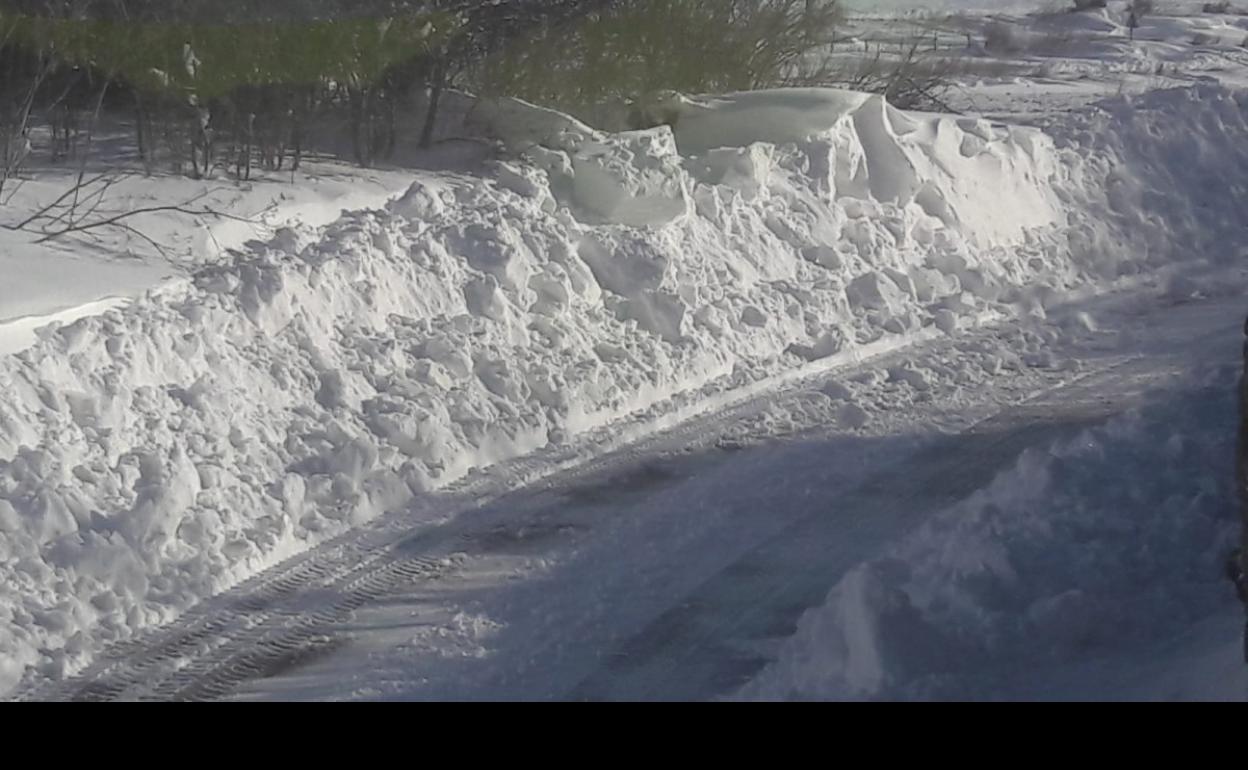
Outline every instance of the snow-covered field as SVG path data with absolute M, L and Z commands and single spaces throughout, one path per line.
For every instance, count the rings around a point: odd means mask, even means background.
M 1244 180 L 1248 178 L 1248 92 L 1235 88 L 1248 69 L 1230 33 L 1239 18 L 1154 17 L 1132 44 L 1110 14 L 1087 14 L 1060 22 L 1090 32 L 1063 52 L 1003 57 L 1045 73 L 967 79 L 958 90 L 965 115 L 902 113 L 875 96 L 809 88 L 671 100 L 676 127 L 612 134 L 522 103 L 504 102 L 474 115 L 512 148 L 451 170 L 364 172 L 325 165 L 297 182 L 275 179 L 210 189 L 215 207 L 259 219 L 255 224 L 155 215 L 139 225 L 166 248 L 114 237 L 52 245 L 9 233 L 0 244 L 0 653 L 0 693 L 39 687 L 82 671 L 105 647 L 160 625 L 283 560 L 382 520 L 415 531 L 445 523 L 456 510 L 436 502 L 483 479 L 520 488 L 662 429 L 806 378 L 822 375 L 817 408 L 794 415 L 763 408 L 739 428 L 758 441 L 818 425 L 888 443 L 903 400 L 908 422 L 964 412 L 934 432 L 962 430 L 1025 387 L 1071 382 L 1093 359 L 1066 346 L 1097 332 L 1097 319 L 1076 305 L 1104 294 L 1232 308 L 1245 287 Z M 769 697 L 1226 697 L 1227 626 L 1239 621 L 1216 576 L 1235 521 L 1228 472 L 1234 417 L 1228 359 L 1173 398 L 1056 444 L 1034 447 L 986 488 L 951 506 L 934 502 L 922 528 L 891 531 L 889 554 L 853 565 L 741 695 Z M 197 196 L 204 183 L 136 177 L 119 190 L 119 207 Z M 472 649 L 495 655 L 486 638 L 502 620 L 453 616 L 448 634 L 423 639 L 421 650 L 447 652 L 473 634 Z M 1050 691 L 1011 676 L 1045 649 Z M 17 203 L 32 207 L 64 180 L 37 175 Z M 1001 16 L 1024 38 L 1056 22 Z M 1085 678 L 1078 652 L 1092 647 L 1106 664 Z M 1159 672 L 1149 683 L 1114 675 L 1132 664 Z M 770 534 L 767 523 L 731 524 L 741 533 Z M 903 356 L 881 372 L 869 363 L 883 353 Z M 1116 658 L 1110 630 L 1133 634 Z M 555 457 L 509 473 L 521 457 Z M 641 601 L 626 618 L 664 609 Z

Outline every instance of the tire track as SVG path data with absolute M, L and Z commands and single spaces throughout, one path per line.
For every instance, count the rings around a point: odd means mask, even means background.
M 573 700 L 702 700 L 727 695 L 745 684 L 768 663 L 774 641 L 792 636 L 804 611 L 820 604 L 846 571 L 931 514 L 974 494 L 1030 449 L 1046 448 L 1143 404 L 1168 382 L 1181 381 L 1189 355 L 1202 356 L 1226 346 L 1233 327 L 1226 327 L 1159 366 L 1157 360 L 1141 355 L 1127 357 L 1061 386 L 1043 392 L 868 478 L 861 485 L 812 511 L 706 580 L 702 585 L 603 656 L 602 663 L 564 696 Z

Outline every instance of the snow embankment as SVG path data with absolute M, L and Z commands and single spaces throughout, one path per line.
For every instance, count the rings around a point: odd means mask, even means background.
M 884 555 L 850 570 L 819 608 L 807 612 L 775 662 L 738 695 L 753 699 L 1105 699 L 1243 699 L 1246 686 L 1239 635 L 1243 619 L 1221 566 L 1236 541 L 1234 475 L 1235 366 L 1229 364 L 1194 386 L 1180 401 L 1123 417 L 1046 451 L 1031 451 L 986 489 L 940 515 Z
M 323 229 L 291 227 L 223 264 L 167 284 L 127 307 L 43 330 L 35 347 L 0 360 L 0 692 L 27 676 L 62 676 L 81 666 L 99 646 L 171 618 L 200 599 L 283 557 L 500 460 L 529 452 L 716 381 L 747 383 L 876 343 L 958 326 L 988 313 L 1038 313 L 1088 276 L 1130 275 L 1182 250 L 1159 225 L 1174 194 L 1163 186 L 1196 178 L 1130 154 L 1150 142 L 1146 104 L 1104 113 L 1119 146 L 1100 138 L 1093 161 L 1059 149 L 1043 133 L 970 120 L 896 112 L 878 98 L 827 91 L 784 91 L 672 102 L 676 128 L 606 135 L 559 114 L 507 101 L 473 115 L 524 153 L 524 160 L 497 160 L 481 176 L 425 174 L 383 209 L 350 213 Z M 1218 175 L 1242 167 L 1244 151 L 1210 129 L 1192 162 Z M 1209 120 L 1230 121 L 1226 95 L 1218 109 L 1175 109 L 1167 136 L 1191 135 Z M 1139 165 L 1129 186 L 1115 180 L 1113 153 Z M 1148 248 L 1101 248 L 1119 242 Z
M 1168 90 L 1104 102 L 1097 109 L 1075 115 L 1055 133 L 1058 145 L 1081 161 L 1069 164 L 1072 176 L 1060 192 L 1068 207 L 1069 247 L 1073 259 L 1091 274 L 1112 277 L 1163 270 L 1189 274 L 1196 264 L 1214 267 L 1243 264 L 1248 254 L 1242 203 L 1248 193 L 1248 145 L 1240 140 L 1248 134 L 1248 92 L 1203 85 L 1197 88 Z
M 308 163 L 296 184 L 271 172 L 245 185 L 222 184 L 218 181 L 119 174 L 96 212 L 78 211 L 82 223 L 101 220 L 120 212 L 171 206 L 182 208 L 139 214 L 125 221 L 131 229 L 102 228 L 43 243 L 36 234 L 0 229 L 0 356 L 24 350 L 37 341 L 36 330 L 53 322 L 68 323 L 124 304 L 199 266 L 229 258 L 228 252 L 256 239 L 268 240 L 276 228 L 296 223 L 306 227 L 326 225 L 347 210 L 379 206 L 406 189 L 410 176 L 396 172 L 345 170 L 324 162 Z M 18 221 L 50 204 L 76 184 L 76 175 L 68 168 L 42 169 L 16 187 L 5 201 L 5 220 Z M 99 185 L 88 187 L 85 198 L 100 191 Z M 229 216 L 212 216 L 213 210 Z

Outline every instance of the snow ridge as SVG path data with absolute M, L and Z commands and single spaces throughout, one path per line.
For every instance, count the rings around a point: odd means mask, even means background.
M 351 212 L 324 229 L 295 228 L 121 309 L 43 330 L 36 346 L 0 363 L 0 637 L 0 693 L 29 677 L 63 677 L 82 667 L 101 646 L 162 622 L 263 567 L 503 459 L 555 443 L 720 379 L 749 382 L 885 339 L 935 327 L 948 332 L 985 311 L 1038 314 L 1080 284 L 1136 274 L 1175 259 L 1223 258 L 1240 246 L 1229 202 L 1207 194 L 1203 173 L 1237 174 L 1248 158 L 1224 129 L 1243 130 L 1242 95 L 1201 88 L 1111 104 L 1052 139 L 1035 130 L 897 111 L 877 97 L 833 91 L 787 90 L 670 102 L 675 127 L 610 134 L 520 102 L 500 102 L 473 115 L 518 151 L 477 176 L 421 173 L 406 194 L 377 210 Z M 1175 159 L 1157 149 L 1188 149 Z

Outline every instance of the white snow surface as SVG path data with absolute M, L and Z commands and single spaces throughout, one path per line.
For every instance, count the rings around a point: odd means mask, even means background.
M 1234 413 L 1236 366 L 1195 374 L 1206 381 L 1177 401 L 1132 413 L 1049 449 L 1031 450 L 983 491 L 935 517 L 885 555 L 853 567 L 830 593 L 824 606 L 807 612 L 772 664 L 737 695 L 749 699 L 1044 699 L 1243 700 L 1248 686 L 1240 652 L 1241 615 L 1219 565 L 1237 540 L 1233 475 L 1234 433 L 1227 429 L 1226 416 Z
M 221 263 L 161 284 L 130 305 L 42 329 L 34 345 L 0 361 L 0 693 L 31 677 L 62 677 L 80 668 L 101 646 L 163 621 L 268 565 L 496 462 L 544 447 L 645 409 L 661 415 L 666 399 L 718 383 L 735 387 L 878 343 L 956 328 L 986 314 L 1039 314 L 1061 297 L 1145 272 L 1212 267 L 1243 256 L 1238 180 L 1248 179 L 1242 94 L 1209 86 L 1119 99 L 1044 133 L 985 121 L 898 112 L 876 97 L 802 89 L 679 101 L 677 128 L 607 135 L 556 113 L 513 102 L 497 104 L 495 130 L 524 151 L 477 174 L 419 173 L 405 193 L 378 209 L 348 213 L 324 227 L 290 226 Z
M 343 211 L 379 206 L 408 187 L 409 176 L 395 171 L 364 171 L 323 161 L 310 161 L 296 182 L 275 172 L 263 172 L 246 185 L 167 177 L 147 178 L 137 173 L 119 175 L 98 210 L 88 221 L 125 211 L 180 204 L 185 212 L 154 212 L 133 216 L 127 223 L 133 230 L 96 230 L 79 237 L 42 242 L 33 234 L 0 229 L 0 355 L 21 351 L 36 342 L 35 330 L 52 322 L 68 323 L 125 303 L 200 266 L 230 259 L 230 252 L 256 239 L 268 240 L 277 228 L 296 223 L 307 228 L 334 222 Z M 36 170 L 6 197 L 6 220 L 15 221 L 53 201 L 74 184 L 77 170 L 55 166 Z M 228 215 L 217 217 L 192 213 L 205 208 Z

